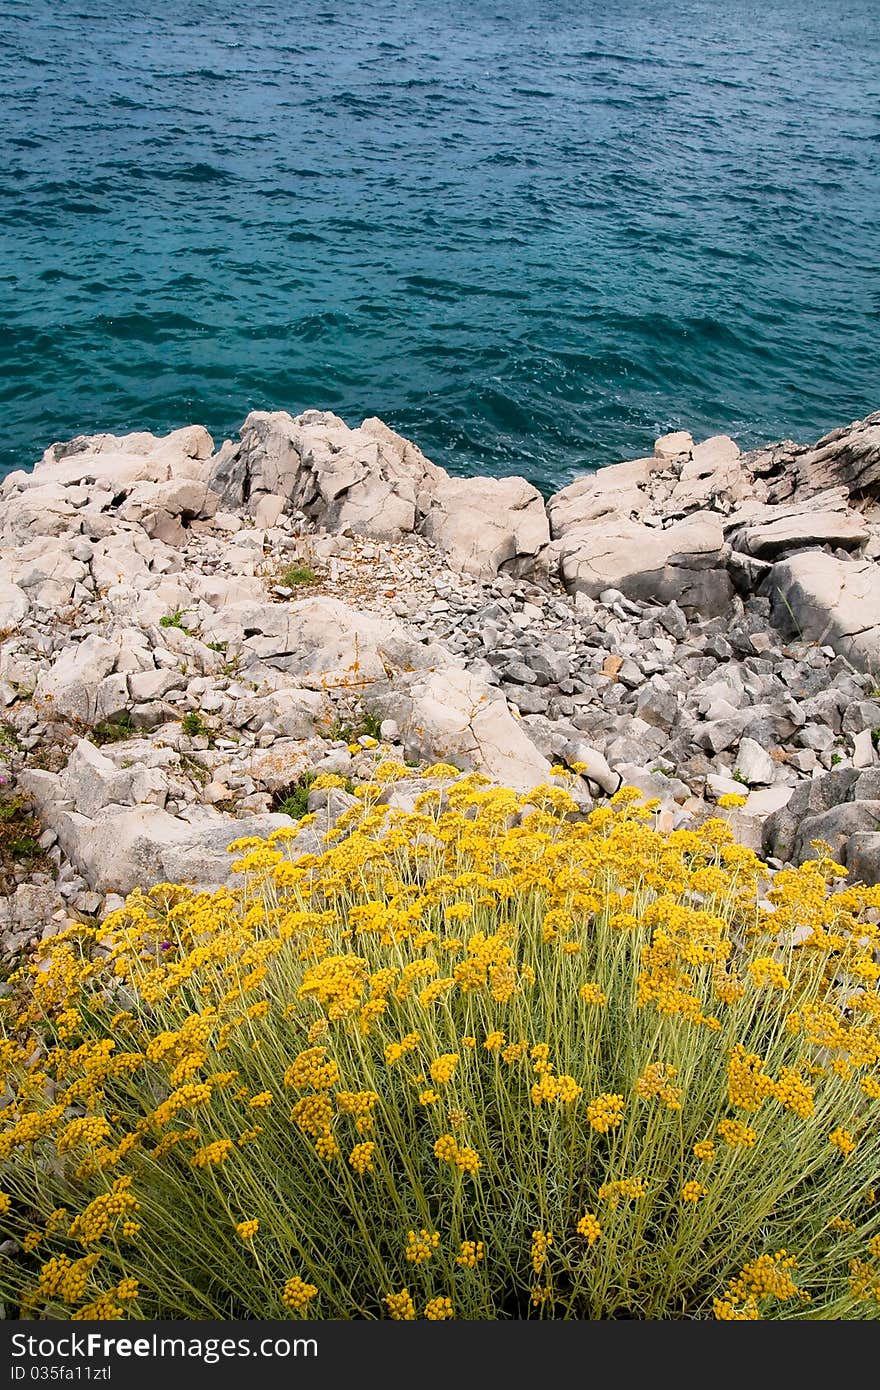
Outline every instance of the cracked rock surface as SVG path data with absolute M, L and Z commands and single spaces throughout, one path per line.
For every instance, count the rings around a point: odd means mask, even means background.
M 7 954 L 78 915 L 96 917 L 139 883 L 172 878 L 212 887 L 229 879 L 228 842 L 317 812 L 317 823 L 302 830 L 302 850 L 312 852 L 383 757 L 410 764 L 410 775 L 387 792 L 396 805 L 414 805 L 431 763 L 443 761 L 524 791 L 570 768 L 581 815 L 625 782 L 658 799 L 664 828 L 691 824 L 713 813 L 725 794 L 745 798 L 729 815 L 737 836 L 779 863 L 803 859 L 821 838 L 864 880 L 880 880 L 880 566 L 878 414 L 805 447 L 785 442 L 745 455 L 724 435 L 697 444 L 683 431 L 656 441 L 653 454 L 580 477 L 546 502 L 525 479 L 453 479 L 378 419 L 352 429 L 329 412 L 253 412 L 236 440 L 219 446 L 197 425 L 167 435 L 91 436 L 52 446 L 35 467 L 9 475 L 0 488 L 0 802 L 4 808 L 0 932 Z M 309 792 L 313 775 L 333 772 L 345 787 Z

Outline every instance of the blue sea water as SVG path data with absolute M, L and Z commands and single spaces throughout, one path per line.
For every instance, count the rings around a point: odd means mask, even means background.
M 745 447 L 783 436 L 807 439 L 880 406 L 880 5 L 877 0 L 325 0 L 0 0 L 0 470 L 30 464 L 48 443 L 85 431 L 206 425 L 218 439 L 233 435 L 249 408 L 332 408 L 353 423 L 377 413 L 454 472 L 524 473 L 547 490 L 585 469 L 649 450 L 658 431 L 732 432 Z

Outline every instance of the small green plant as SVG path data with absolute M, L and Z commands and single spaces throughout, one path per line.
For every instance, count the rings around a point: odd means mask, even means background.
M 91 729 L 91 740 L 98 746 L 123 741 L 134 736 L 137 732 L 131 715 L 128 711 L 124 712 L 112 719 L 100 722 Z
M 159 625 L 164 628 L 175 628 L 186 631 L 188 630 L 185 626 L 183 620 L 183 616 L 187 609 L 177 609 L 173 613 L 162 616 L 159 620 Z
M 37 840 L 42 828 L 30 811 L 25 797 L 17 793 L 0 797 L 0 893 L 5 895 L 13 892 L 16 879 L 15 868 L 22 861 L 30 864 L 43 858 L 43 852 Z
M 5 749 L 11 752 L 23 752 L 23 746 L 15 730 L 6 721 L 0 724 L 0 749 Z
M 381 738 L 381 720 L 373 713 L 368 712 L 364 714 L 360 733 L 378 740 Z
M 228 641 L 217 641 L 206 643 L 209 649 L 221 654 L 226 652 L 228 645 Z
M 210 772 L 192 755 L 188 753 L 181 753 L 179 759 L 180 768 L 192 781 L 202 787 L 206 785 L 210 779 Z
M 22 815 L 24 808 L 24 802 L 22 797 L 18 795 L 0 800 L 0 822 L 8 823 L 18 818 Z
M 295 565 L 287 568 L 282 572 L 279 582 L 282 586 L 293 589 L 316 583 L 318 579 L 316 572 L 308 565 Z
M 12 839 L 9 844 L 9 852 L 15 860 L 32 859 L 40 856 L 42 852 L 37 839 L 30 835 L 24 835 Z
M 317 775 L 314 771 L 309 771 L 302 774 L 296 783 L 276 794 L 275 801 L 275 810 L 296 820 L 301 819 L 308 811 L 308 795 Z
M 208 725 L 197 711 L 188 711 L 181 719 L 181 728 L 186 736 L 192 738 L 203 736 L 211 738 L 213 734 L 212 728 Z
M 830 763 L 832 768 L 840 764 L 843 760 L 842 755 L 838 753 L 833 753 L 830 759 Z
M 379 740 L 381 736 L 381 720 L 374 714 L 365 712 L 351 724 L 337 717 L 324 736 L 331 742 L 345 741 L 348 745 L 356 742 L 362 735 Z
M 744 786 L 748 786 L 747 780 L 739 770 L 735 770 L 732 775 L 733 779 Z

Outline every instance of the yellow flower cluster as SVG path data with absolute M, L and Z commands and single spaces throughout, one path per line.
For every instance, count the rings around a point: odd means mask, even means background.
M 606 1006 L 607 1002 L 607 994 L 594 982 L 586 982 L 580 986 L 579 991 L 580 997 L 585 1003 L 602 1007 Z
M 715 1318 L 719 1320 L 756 1320 L 761 1318 L 761 1301 L 771 1297 L 783 1303 L 798 1296 L 804 1300 L 809 1298 L 795 1283 L 789 1271 L 796 1266 L 796 1258 L 782 1249 L 774 1255 L 764 1254 L 745 1265 L 738 1276 L 730 1282 L 722 1298 L 714 1301 Z
M 484 1243 L 480 1241 L 466 1240 L 461 1243 L 459 1254 L 456 1258 L 456 1263 L 464 1268 L 475 1269 L 484 1258 Z
M 282 1297 L 282 1301 L 285 1306 L 299 1313 L 305 1312 L 311 1302 L 318 1294 L 318 1287 L 307 1282 L 298 1275 L 290 1278 L 285 1283 Z
M 309 1087 L 315 1090 L 331 1089 L 340 1079 L 339 1067 L 334 1060 L 327 1061 L 327 1047 L 319 1046 L 304 1050 L 297 1056 L 284 1073 L 284 1085 L 289 1088 L 303 1089 Z
M 192 1165 L 197 1168 L 206 1168 L 223 1164 L 232 1152 L 234 1147 L 232 1139 L 227 1138 L 221 1138 L 199 1148 L 192 1157 Z
M 846 1158 L 855 1151 L 856 1144 L 852 1134 L 849 1130 L 842 1127 L 837 1127 L 828 1136 L 830 1143 Z
M 425 1307 L 425 1316 L 428 1321 L 454 1319 L 453 1305 L 450 1298 L 443 1296 L 438 1296 L 428 1301 Z
M 365 1141 L 355 1145 L 350 1152 L 348 1162 L 357 1174 L 362 1176 L 366 1173 L 374 1171 L 374 1160 L 376 1145 L 374 1141 Z
M 439 1233 L 422 1228 L 417 1234 L 414 1230 L 408 1231 L 406 1241 L 405 1258 L 410 1263 L 418 1265 L 428 1261 L 439 1244 L 440 1240 Z
M 531 1249 L 531 1260 L 533 1269 L 536 1274 L 540 1273 L 547 1262 L 549 1249 L 553 1242 L 553 1236 L 551 1231 L 544 1231 L 537 1229 L 532 1232 Z
M 685 1183 L 681 1190 L 681 1200 L 687 1203 L 696 1204 L 703 1197 L 708 1195 L 709 1189 L 703 1184 L 693 1180 Z
M 434 1145 L 434 1154 L 439 1160 L 448 1162 L 462 1172 L 474 1176 L 481 1167 L 481 1160 L 479 1155 L 473 1148 L 467 1147 L 460 1148 L 453 1134 L 447 1134 L 439 1136 Z
M 647 1066 L 637 1080 L 635 1089 L 638 1096 L 644 1099 L 659 1098 L 668 1109 L 681 1110 L 682 1090 L 674 1086 L 673 1082 L 677 1074 L 677 1068 L 661 1062 L 656 1062 Z
M 590 1246 L 595 1244 L 601 1234 L 601 1226 L 595 1214 L 588 1212 L 578 1220 L 576 1229 L 579 1235 L 585 1238 Z
M 653 808 L 631 789 L 584 813 L 570 771 L 522 795 L 448 769 L 413 800 L 388 791 L 408 770 L 388 765 L 326 833 L 314 816 L 312 852 L 301 856 L 289 829 L 236 845 L 238 885 L 207 893 L 171 883 L 136 892 L 101 925 L 75 924 L 46 939 L 12 974 L 0 1000 L 0 1215 L 20 1254 L 0 1269 L 0 1298 L 25 1316 L 265 1316 L 266 1308 L 308 1316 L 319 1295 L 320 1316 L 444 1317 L 535 1316 L 717 1316 L 728 1320 L 802 1316 L 787 1254 L 763 1255 L 759 1239 L 800 1251 L 798 1280 L 813 1293 L 813 1316 L 875 1316 L 880 1218 L 866 1195 L 876 1177 L 869 1135 L 880 1088 L 880 889 L 846 884 L 828 854 L 769 877 L 721 819 L 664 834 Z M 390 1214 L 404 1237 L 388 1248 Z
M 624 1110 L 624 1097 L 620 1094 L 602 1093 L 587 1105 L 587 1117 L 592 1128 L 599 1133 L 605 1133 L 619 1126 L 622 1122 Z
M 736 1119 L 724 1119 L 718 1124 L 716 1132 L 730 1147 L 739 1147 L 748 1148 L 752 1147 L 757 1143 L 758 1135 L 755 1129 Z
M 439 1085 L 448 1083 L 451 1078 L 460 1059 L 459 1053 L 447 1053 L 434 1060 L 430 1065 L 429 1072 L 432 1081 Z
M 416 1320 L 415 1306 L 408 1289 L 405 1287 L 397 1293 L 392 1293 L 384 1297 L 384 1301 L 387 1306 L 390 1318 L 394 1320 Z
M 604 1183 L 598 1188 L 598 1196 L 600 1200 L 606 1201 L 611 1208 L 616 1208 L 621 1198 L 635 1201 L 645 1196 L 647 1190 L 643 1179 L 619 1179 Z

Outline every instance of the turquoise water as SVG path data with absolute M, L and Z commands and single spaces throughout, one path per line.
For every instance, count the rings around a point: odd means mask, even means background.
M 649 450 L 655 433 L 676 427 L 731 432 L 746 446 L 787 435 L 805 439 L 880 406 L 880 6 L 876 0 L 674 0 L 396 0 L 328 0 L 315 4 L 229 0 L 0 0 L 0 469 L 29 464 L 49 442 L 81 432 L 205 424 L 218 439 L 233 434 L 249 408 L 332 408 L 352 422 L 378 413 L 454 472 L 524 473 L 547 489 L 586 468 Z

